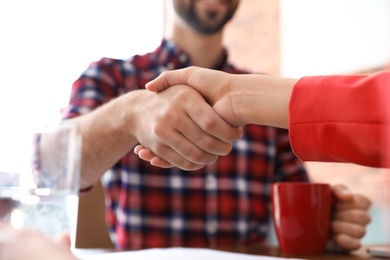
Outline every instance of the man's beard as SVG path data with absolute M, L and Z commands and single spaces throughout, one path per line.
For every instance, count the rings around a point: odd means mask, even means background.
M 188 10 L 183 6 L 174 4 L 174 7 L 178 15 L 191 27 L 198 32 L 202 34 L 213 34 L 217 32 L 221 31 L 226 24 L 233 16 L 237 8 L 237 5 L 230 5 L 225 15 L 221 20 L 216 22 L 214 21 L 217 17 L 218 13 L 215 11 L 209 11 L 207 14 L 207 20 L 202 22 L 195 10 L 195 4 L 192 0 Z

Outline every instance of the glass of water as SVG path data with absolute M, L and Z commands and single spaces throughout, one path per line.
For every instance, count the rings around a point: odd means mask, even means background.
M 27 171 L 10 173 L 11 172 L 0 172 L 0 221 L 11 224 L 15 228 L 26 228 L 35 229 L 45 234 L 51 238 L 56 239 L 65 234 L 69 234 L 71 239 L 71 244 L 74 248 L 76 235 L 80 171 L 81 149 L 81 137 L 79 127 L 75 124 L 64 123 L 57 126 L 50 127 L 46 127 L 39 131 L 33 133 L 30 141 L 31 155 L 28 163 L 30 166 Z

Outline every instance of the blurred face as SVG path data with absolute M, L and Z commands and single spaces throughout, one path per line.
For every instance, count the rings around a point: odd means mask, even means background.
M 238 6 L 239 0 L 173 0 L 173 6 L 175 11 L 184 21 L 186 23 L 195 30 L 200 33 L 205 34 L 212 34 L 221 31 L 225 25 L 233 16 Z

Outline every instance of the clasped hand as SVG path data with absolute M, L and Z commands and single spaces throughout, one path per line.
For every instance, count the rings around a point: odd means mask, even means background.
M 233 127 L 224 120 L 214 110 L 196 90 L 184 85 L 180 85 L 171 87 L 164 91 L 157 93 L 146 91 L 140 91 L 140 100 L 148 100 L 140 106 L 143 111 L 137 111 L 132 131 L 140 145 L 135 148 L 136 153 L 143 159 L 150 161 L 151 164 L 163 167 L 169 167 L 176 166 L 184 170 L 195 170 L 201 168 L 205 165 L 213 162 L 217 160 L 218 156 L 229 154 L 232 148 L 231 142 L 241 136 L 241 130 L 237 127 Z
M 135 147 L 134 152 L 142 159 L 148 161 L 153 165 L 160 167 L 167 168 L 175 166 L 185 170 L 194 170 L 214 161 L 221 155 L 226 155 L 231 149 L 231 142 L 240 137 L 241 133 L 238 127 L 245 124 L 237 115 L 229 95 L 227 73 L 216 71 L 206 70 L 199 73 L 198 68 L 192 67 L 180 70 L 180 74 L 171 74 L 178 72 L 167 71 L 153 81 L 147 84 L 147 88 L 153 92 L 160 91 L 154 99 L 171 99 L 178 105 L 173 109 L 165 107 L 161 112 L 160 122 L 167 122 L 153 130 L 158 138 L 151 142 L 137 138 L 140 144 Z M 176 131 L 169 131 L 173 127 L 177 127 Z

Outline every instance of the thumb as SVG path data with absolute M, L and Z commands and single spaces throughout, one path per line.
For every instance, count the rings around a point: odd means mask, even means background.
M 187 83 L 188 75 L 190 68 L 183 68 L 185 69 L 181 69 L 170 71 L 166 71 L 162 73 L 156 78 L 150 82 L 146 83 L 145 88 L 150 91 L 155 92 L 159 92 L 171 86 L 181 84 L 185 84 Z
M 354 197 L 350 190 L 345 186 L 343 185 L 335 185 L 333 186 L 332 187 L 332 192 L 337 202 L 338 201 L 349 201 L 353 200 Z

